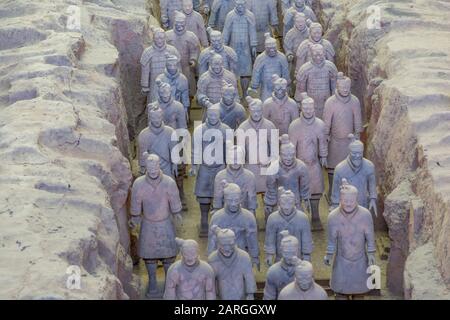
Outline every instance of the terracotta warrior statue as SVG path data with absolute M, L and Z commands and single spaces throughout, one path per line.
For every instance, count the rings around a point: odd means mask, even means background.
M 307 24 L 306 16 L 302 13 L 296 13 L 294 17 L 294 27 L 289 30 L 284 38 L 283 43 L 284 50 L 289 64 L 290 73 L 291 79 L 295 79 L 296 60 L 296 56 L 297 50 L 300 44 L 309 37 L 309 28 Z
M 311 207 L 310 200 L 311 196 L 310 189 L 310 179 L 307 166 L 300 160 L 296 158 L 296 147 L 291 143 L 287 134 L 283 134 L 281 138 L 279 169 L 276 174 L 267 176 L 267 190 L 264 198 L 266 219 L 274 210 L 274 209 L 278 204 L 278 188 L 282 187 L 287 190 L 291 190 L 295 196 L 295 204 L 297 209 L 301 209 L 302 202 L 304 201 L 307 211 L 311 212 Z
M 186 30 L 193 32 L 198 38 L 202 47 L 205 48 L 209 46 L 208 38 L 204 22 L 202 15 L 198 12 L 194 10 L 194 5 L 192 0 L 182 0 L 183 10 L 181 11 L 185 14 L 186 18 Z
M 223 66 L 226 70 L 231 71 L 234 75 L 238 76 L 237 64 L 238 60 L 237 55 L 234 50 L 230 46 L 225 46 L 223 42 L 222 33 L 219 31 L 213 30 L 210 26 L 207 30 L 209 36 L 211 45 L 201 51 L 199 58 L 198 65 L 198 71 L 199 75 L 201 75 L 208 71 L 210 64 L 211 58 L 216 54 L 222 56 L 223 62 Z
M 338 205 L 340 197 L 340 182 L 345 178 L 348 182 L 356 187 L 358 191 L 358 204 L 363 207 L 374 211 L 375 216 L 377 216 L 377 194 L 375 169 L 374 165 L 370 160 L 363 158 L 364 148 L 364 144 L 350 133 L 349 138 L 351 142 L 349 146 L 350 153 L 347 158 L 338 164 L 335 169 L 333 183 L 331 198 L 332 208 L 336 207 Z
M 286 11 L 294 5 L 294 1 L 296 0 L 277 0 L 281 2 L 281 10 L 283 15 L 285 15 Z M 306 0 L 305 3 L 305 4 L 311 8 L 312 8 L 312 6 L 313 0 Z
M 342 161 L 346 159 L 349 153 L 349 145 L 351 141 L 347 138 L 349 134 L 353 134 L 358 140 L 363 129 L 362 124 L 361 106 L 358 98 L 351 94 L 351 79 L 343 75 L 340 71 L 337 78 L 336 92 L 325 102 L 324 113 L 325 133 L 328 143 L 328 157 L 327 166 L 329 185 L 329 192 L 328 197 L 330 200 L 333 182 L 334 168 Z
M 332 44 L 327 40 L 323 38 L 323 29 L 320 23 L 311 23 L 309 27 L 309 37 L 302 42 L 300 44 L 295 52 L 297 57 L 296 70 L 297 70 L 307 62 L 312 60 L 311 46 L 315 44 L 319 44 L 323 46 L 325 54 L 325 59 L 329 61 L 334 62 L 335 52 Z
M 197 94 L 197 100 L 200 106 L 206 109 L 207 102 L 214 104 L 219 103 L 222 98 L 223 94 L 224 83 L 229 83 L 235 88 L 237 88 L 237 81 L 235 75 L 231 72 L 225 69 L 223 59 L 219 54 L 214 54 L 211 58 L 208 71 L 202 74 L 199 79 L 198 83 Z
M 187 116 L 189 114 L 190 102 L 190 98 L 188 81 L 185 75 L 180 71 L 179 67 L 180 63 L 180 59 L 176 56 L 172 55 L 168 55 L 166 62 L 166 67 L 165 72 L 158 76 L 156 81 L 159 81 L 170 84 L 172 91 L 172 95 L 176 101 L 180 102 L 183 106 Z
M 180 55 L 180 60 L 182 73 L 185 75 L 189 82 L 190 88 L 190 94 L 194 95 L 196 90 L 195 81 L 195 70 L 200 51 L 200 42 L 196 34 L 186 29 L 186 15 L 176 10 L 174 21 L 174 25 L 172 30 L 167 31 L 167 43 L 174 46 L 178 51 Z
M 183 6 L 182 0 L 160 0 L 160 18 L 162 27 L 166 29 L 171 29 L 174 25 L 175 11 L 181 11 L 182 9 L 182 4 Z
M 238 95 L 237 88 L 232 85 L 228 83 L 224 83 L 222 94 L 222 98 L 218 104 L 221 112 L 221 120 L 224 124 L 228 125 L 231 129 L 236 130 L 239 125 L 246 119 L 246 113 L 245 109 L 238 101 Z
M 255 177 L 252 172 L 244 168 L 245 158 L 244 150 L 238 146 L 227 147 L 227 168 L 220 171 L 217 174 L 214 181 L 214 191 L 213 208 L 216 210 L 220 209 L 224 207 L 224 183 L 235 183 L 241 188 L 241 207 L 246 209 L 255 214 L 257 206 L 256 187 Z
M 138 137 L 138 155 L 140 171 L 142 175 L 146 173 L 147 154 L 156 154 L 160 159 L 160 165 L 161 169 L 164 174 L 173 178 L 174 180 L 177 175 L 177 165 L 172 161 L 171 154 L 172 149 L 175 145 L 171 137 L 175 130 L 170 127 L 165 125 L 163 118 L 164 117 L 162 109 L 157 106 L 150 105 L 148 109 L 148 127 L 141 131 Z
M 230 12 L 235 8 L 236 2 L 235 0 L 211 0 L 211 4 L 210 8 L 211 8 L 208 22 L 208 26 L 218 31 L 222 32 L 224 27 L 226 18 L 229 12 Z
M 157 96 L 157 92 L 155 82 L 156 78 L 165 71 L 167 58 L 168 56 L 173 55 L 180 57 L 177 49 L 166 42 L 166 35 L 164 30 L 160 28 L 152 28 L 153 38 L 153 42 L 151 46 L 145 49 L 141 57 L 140 64 L 141 62 L 141 85 L 143 93 L 147 94 L 147 104 L 156 100 Z
M 263 52 L 265 49 L 264 45 L 266 33 L 272 34 L 271 26 L 275 30 L 277 30 L 279 23 L 278 17 L 277 13 L 276 0 L 248 0 L 247 5 L 248 9 L 254 14 L 256 21 L 256 29 L 258 42 L 257 51 L 259 53 Z
M 199 259 L 199 247 L 197 242 L 193 240 L 184 240 L 176 237 L 176 241 L 181 251 L 181 259 L 173 264 L 168 270 L 164 296 L 164 300 L 216 300 L 216 295 L 215 278 L 213 268 L 207 263 Z
M 309 220 L 305 213 L 295 207 L 295 196 L 293 192 L 280 187 L 279 190 L 279 210 L 272 213 L 267 220 L 264 249 L 266 258 L 265 260 L 268 266 L 272 266 L 274 258 L 277 263 L 282 257 L 281 242 L 284 232 L 296 237 L 299 242 L 299 251 L 296 255 L 303 260 L 311 261 L 311 254 L 313 250 L 313 242 Z
M 288 86 L 290 82 L 289 65 L 286 56 L 281 52 L 277 50 L 277 44 L 275 39 L 271 37 L 269 33 L 265 33 L 265 51 L 260 54 L 256 59 L 253 70 L 252 81 L 250 87 L 251 91 L 255 92 L 260 88 L 260 96 L 262 101 L 266 101 L 272 94 L 274 87 L 273 81 L 272 79 L 274 74 L 284 79 L 287 79 Z
M 284 17 L 284 36 L 293 28 L 294 24 L 294 18 L 296 13 L 302 13 L 306 16 L 306 20 L 307 18 L 313 22 L 317 22 L 317 18 L 315 14 L 311 8 L 305 4 L 305 0 L 294 0 L 292 6 L 285 12 Z
M 365 208 L 358 204 L 358 189 L 343 178 L 339 193 L 340 205 L 331 212 L 328 218 L 328 243 L 326 255 L 323 262 L 329 266 L 334 256 L 330 286 L 333 291 L 337 294 L 337 298 L 345 298 L 349 295 L 360 295 L 370 291 L 367 285 L 368 273 L 366 273 L 368 266 L 375 264 L 375 254 L 376 250 L 373 221 L 370 212 Z
M 299 242 L 297 238 L 289 234 L 289 231 L 281 232 L 281 239 L 280 246 L 282 259 L 270 266 L 267 272 L 264 293 L 264 300 L 277 300 L 280 292 L 285 286 L 294 281 L 295 267 L 301 261 L 297 256 L 299 249 Z
M 280 135 L 288 133 L 288 128 L 292 121 L 299 117 L 299 109 L 296 102 L 288 96 L 288 84 L 286 80 L 274 74 L 272 78 L 273 86 L 273 91 L 272 96 L 267 99 L 264 103 L 263 111 L 264 117 L 271 121 L 279 131 Z
M 200 237 L 206 237 L 208 233 L 208 218 L 209 212 L 214 195 L 214 180 L 218 172 L 225 168 L 226 146 L 226 130 L 232 130 L 220 121 L 220 110 L 217 105 L 211 105 L 210 103 L 206 113 L 206 119 L 204 123 L 194 129 L 193 138 L 193 159 L 190 174 L 196 176 L 195 193 L 198 202 L 200 206 L 201 217 L 200 224 Z M 216 144 L 221 144 L 223 149 L 223 158 L 211 161 L 211 159 L 204 159 L 203 154 L 205 148 L 213 146 L 220 147 Z M 214 129 L 218 130 L 222 133 L 221 137 L 222 141 L 214 136 L 211 137 L 208 132 L 208 129 Z M 201 149 L 194 147 L 199 143 L 203 144 Z
M 319 285 L 314 281 L 313 266 L 309 261 L 300 261 L 295 270 L 295 279 L 292 283 L 288 284 L 285 288 L 281 290 L 278 300 L 327 300 L 328 296 L 325 290 Z
M 220 300 L 253 300 L 257 289 L 256 282 L 252 267 L 252 260 L 248 253 L 237 246 L 235 233 L 230 229 L 222 229 L 214 225 L 210 227 L 216 235 L 218 249 L 212 252 L 207 261 L 212 267 L 214 271 L 217 285 L 217 292 Z
M 236 5 L 234 10 L 230 11 L 226 18 L 223 33 L 223 37 L 225 45 L 228 45 L 234 49 L 238 58 L 238 65 L 237 69 L 241 84 L 242 92 L 246 93 L 249 85 L 252 74 L 252 70 L 253 62 L 256 57 L 256 50 L 258 43 L 256 28 L 255 15 L 246 8 L 247 4 L 247 0 L 235 0 Z
M 146 175 L 137 178 L 133 184 L 131 192 L 131 217 L 129 224 L 132 229 L 136 229 L 140 226 L 139 242 L 138 247 L 138 254 L 145 262 L 149 278 L 149 284 L 147 292 L 147 297 L 152 297 L 158 294 L 156 275 L 157 263 L 160 259 L 163 264 L 166 275 L 169 267 L 174 261 L 177 254 L 177 246 L 175 240 L 175 227 L 171 215 L 180 223 L 182 219 L 181 213 L 182 207 L 177 187 L 175 181 L 170 177 L 162 173 L 160 166 L 160 160 L 158 156 L 154 154 L 148 155 L 146 152 Z M 157 203 L 154 199 L 158 199 Z
M 256 137 L 256 145 L 248 139 L 245 140 L 245 149 L 244 151 L 246 158 L 244 167 L 249 170 L 254 174 L 256 183 L 256 192 L 263 195 L 266 191 L 266 176 L 263 171 L 263 170 L 268 168 L 271 155 L 271 148 L 270 150 L 272 135 L 276 129 L 274 124 L 263 116 L 263 105 L 261 100 L 247 96 L 248 109 L 250 116 L 239 127 L 236 133 L 238 137 L 238 144 L 239 142 L 239 135 L 251 132 L 254 132 Z M 261 153 L 265 152 L 265 159 L 261 157 Z
M 159 79 L 155 82 L 157 89 L 157 100 L 148 106 L 157 107 L 162 109 L 164 116 L 164 120 L 165 124 L 175 129 L 187 129 L 186 115 L 185 110 L 183 106 L 180 102 L 176 101 L 172 93 L 172 89 L 171 85 L 162 81 Z
M 325 56 L 324 47 L 318 43 L 311 46 L 312 60 L 304 64 L 298 71 L 296 77 L 297 83 L 295 97 L 296 101 L 302 101 L 302 93 L 306 92 L 308 96 L 314 100 L 316 116 L 321 119 L 323 118 L 323 111 L 325 102 L 331 95 L 335 91 L 337 74 L 338 72 L 336 67 L 332 61 L 325 60 Z
M 215 225 L 221 228 L 231 229 L 236 236 L 236 245 L 241 249 L 247 251 L 252 259 L 252 263 L 260 270 L 259 251 L 256 219 L 253 213 L 241 207 L 241 191 L 238 185 L 229 182 L 224 188 L 225 207 L 217 211 L 212 215 L 210 223 L 211 227 Z M 210 227 L 208 237 L 208 254 L 210 254 L 217 249 L 217 236 Z
M 322 172 L 322 168 L 326 168 L 327 164 L 328 148 L 325 133 L 325 126 L 322 120 L 316 117 L 315 118 L 314 100 L 306 96 L 302 101 L 302 111 L 299 118 L 293 121 L 289 128 L 289 138 L 296 148 L 296 157 L 302 161 L 307 167 L 310 179 L 311 207 L 311 217 L 312 231 L 323 230 L 319 213 L 319 203 L 324 191 L 324 181 Z

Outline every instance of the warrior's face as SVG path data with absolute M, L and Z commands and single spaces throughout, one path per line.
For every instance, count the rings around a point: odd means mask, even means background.
M 287 87 L 285 85 L 281 84 L 275 84 L 274 89 L 274 94 L 277 99 L 282 99 L 286 97 L 287 93 Z
M 246 2 L 244 1 L 240 1 L 236 3 L 236 12 L 240 15 L 241 15 L 245 14 L 246 8 Z
M 231 89 L 224 90 L 222 97 L 222 99 L 223 103 L 227 106 L 232 106 L 235 102 L 236 97 L 236 93 L 234 89 L 234 87 L 232 91 Z
M 312 51 L 312 60 L 317 64 L 321 64 L 325 59 L 324 51 L 323 48 L 317 48 L 313 50 Z
M 346 80 L 348 79 L 344 80 L 341 80 L 337 81 L 337 83 L 336 87 L 338 91 L 339 95 L 343 96 L 341 97 L 346 97 L 350 95 L 351 89 L 351 84 L 350 80 Z
M 208 123 L 212 126 L 214 126 L 218 124 L 220 120 L 220 111 L 218 110 L 214 110 L 208 109 L 207 112 L 207 117 Z
M 294 2 L 296 7 L 299 8 L 303 8 L 305 5 L 305 0 L 295 0 Z
M 223 61 L 221 57 L 216 57 L 212 59 L 211 64 L 211 70 L 216 74 L 220 74 L 222 72 L 223 68 Z
M 233 194 L 229 194 L 224 197 L 225 203 L 226 208 L 232 213 L 235 213 L 239 211 L 240 209 L 240 205 L 241 201 L 240 194 L 236 193 L 231 193 Z
M 350 159 L 353 165 L 357 168 L 358 168 L 361 166 L 363 158 L 363 152 L 358 150 L 354 150 L 350 151 Z
M 306 269 L 305 270 L 297 268 L 295 274 L 296 283 L 299 288 L 304 291 L 306 291 L 312 287 L 313 283 L 313 275 L 312 270 Z
M 304 17 L 300 15 L 297 15 L 295 18 L 295 27 L 299 30 L 304 30 L 306 26 L 306 21 Z
M 321 40 L 322 36 L 322 28 L 318 27 L 314 27 L 316 28 L 311 28 L 310 31 L 311 38 L 315 41 L 318 42 Z
M 214 50 L 219 51 L 223 48 L 223 39 L 221 35 L 212 35 L 210 41 L 211 39 L 211 46 Z
M 294 263 L 296 263 L 298 251 L 298 248 L 292 243 L 288 243 L 290 244 L 283 244 L 281 247 L 281 255 L 284 261 L 287 265 L 294 265 Z
M 159 161 L 147 161 L 146 166 L 147 171 L 147 175 L 152 179 L 157 179 L 160 175 L 160 166 Z
M 235 248 L 235 241 L 234 237 L 221 237 L 219 238 L 218 239 L 218 250 L 220 251 L 222 255 L 226 257 L 230 257 L 234 252 Z
M 249 111 L 251 119 L 255 122 L 260 122 L 263 116 L 263 112 L 262 105 L 260 104 L 256 104 L 249 107 Z
M 174 23 L 174 27 L 175 31 L 178 31 L 176 32 L 181 33 L 185 31 L 186 25 L 186 21 L 178 20 L 180 21 L 175 21 Z
M 164 32 L 156 32 L 154 35 L 154 36 L 153 40 L 156 47 L 161 48 L 165 45 L 166 41 L 166 36 Z
M 314 104 L 312 103 L 305 103 L 303 104 L 302 105 L 302 113 L 305 119 L 312 119 L 315 115 L 315 111 Z
M 188 246 L 183 248 L 182 251 L 182 257 L 183 263 L 187 265 L 187 266 L 191 266 L 195 265 L 198 261 L 199 257 L 198 252 L 198 247 L 197 247 L 193 245 L 192 246 Z
M 161 102 L 166 103 L 170 102 L 171 98 L 171 89 L 169 87 L 165 87 L 159 90 L 159 97 L 161 101 Z
M 280 153 L 281 160 L 283 164 L 287 166 L 291 166 L 294 163 L 295 159 L 296 153 L 295 149 L 287 148 L 281 148 Z
M 183 3 L 183 12 L 188 15 L 190 15 L 193 11 L 193 2 L 190 0 L 184 0 Z
M 169 74 L 173 76 L 174 75 L 178 72 L 178 62 L 176 61 L 167 61 L 166 64 L 166 68 Z
M 149 122 L 150 126 L 155 128 L 159 128 L 162 126 L 163 122 L 163 116 L 162 112 L 151 112 L 149 116 Z
M 293 196 L 287 195 L 289 196 L 284 195 L 280 197 L 280 200 L 279 205 L 283 213 L 287 214 L 291 214 L 294 210 L 295 206 L 295 199 Z
M 269 43 L 265 45 L 265 49 L 266 53 L 269 57 L 275 57 L 277 54 L 277 48 L 275 43 Z
M 354 211 L 358 205 L 357 200 L 358 194 L 355 192 L 342 192 L 340 196 L 340 205 L 344 212 L 349 213 L 355 212 Z

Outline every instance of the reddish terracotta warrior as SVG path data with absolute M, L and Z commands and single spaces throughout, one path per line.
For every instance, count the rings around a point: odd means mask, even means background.
M 348 138 L 349 134 L 353 134 L 358 140 L 363 129 L 362 124 L 361 106 L 357 97 L 351 94 L 351 80 L 340 72 L 338 74 L 336 90 L 333 96 L 328 99 L 325 104 L 324 113 L 325 133 L 328 143 L 328 158 L 327 165 L 329 185 L 329 191 L 328 198 L 331 199 L 331 191 L 333 183 L 334 168 L 342 161 L 346 159 L 349 153 L 349 149 L 350 139 Z
M 368 276 L 367 269 L 369 265 L 374 265 L 376 249 L 375 242 L 374 227 L 371 213 L 365 208 L 358 204 L 358 194 L 359 190 L 343 179 L 340 188 L 340 205 L 331 212 L 328 218 L 328 243 L 326 255 L 323 262 L 327 265 L 330 265 L 334 255 L 332 274 L 330 284 L 331 289 L 337 294 L 336 299 L 348 298 L 349 295 L 360 295 L 366 293 L 370 290 L 367 285 Z
M 271 29 L 277 30 L 279 23 L 276 6 L 276 0 L 248 0 L 247 3 L 248 9 L 253 13 L 255 17 L 257 37 L 258 41 L 257 52 L 260 53 L 264 51 L 265 32 L 272 34 Z
M 182 208 L 177 186 L 174 180 L 170 177 L 163 174 L 160 168 L 160 160 L 158 156 L 153 154 L 151 155 L 146 154 L 147 158 L 146 164 L 147 174 L 136 179 L 131 190 L 131 217 L 129 224 L 132 229 L 140 228 L 138 251 L 139 255 L 145 262 L 149 278 L 149 284 L 147 292 L 147 296 L 152 297 L 158 294 L 156 278 L 157 261 L 161 260 L 163 264 L 166 275 L 169 267 L 173 262 L 177 254 L 177 246 L 175 240 L 175 227 L 170 215 L 173 215 L 180 223 L 182 219 L 181 214 Z
M 177 238 L 176 241 L 181 250 L 181 255 L 182 259 L 173 264 L 168 271 L 164 295 L 164 300 L 216 300 L 216 293 L 214 271 L 209 264 L 199 259 L 199 247 L 197 242 L 193 240 L 185 240 Z
M 289 138 L 296 148 L 296 156 L 307 166 L 310 179 L 311 207 L 311 217 L 312 231 L 323 230 L 320 218 L 319 209 L 319 203 L 324 191 L 324 181 L 322 171 L 322 167 L 327 167 L 328 146 L 325 135 L 325 126 L 322 120 L 315 117 L 314 100 L 306 96 L 302 101 L 302 111 L 299 119 L 294 120 L 289 127 Z
M 288 96 L 288 84 L 285 79 L 281 78 L 277 75 L 273 75 L 272 79 L 273 83 L 273 92 L 271 97 L 267 99 L 264 103 L 263 110 L 264 117 L 272 122 L 279 131 L 280 135 L 288 133 L 288 128 L 292 121 L 299 117 L 299 112 L 298 107 L 296 102 Z
M 332 61 L 325 60 L 325 54 L 323 46 L 319 44 L 311 45 L 312 60 L 304 64 L 298 71 L 296 76 L 297 84 L 295 97 L 296 101 L 301 101 L 303 91 L 307 93 L 308 96 L 314 99 L 316 116 L 321 119 L 323 118 L 323 111 L 325 102 L 331 95 L 335 91 L 337 74 L 338 72 L 336 67 Z

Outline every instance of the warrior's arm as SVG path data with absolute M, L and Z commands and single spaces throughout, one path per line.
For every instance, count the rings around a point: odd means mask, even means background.
M 247 295 L 256 293 L 257 290 L 255 277 L 253 272 L 251 259 L 250 261 L 250 259 L 245 263 L 244 268 L 244 272 L 245 292 Z
M 371 171 L 368 176 L 368 185 L 369 199 L 377 199 L 376 179 L 376 178 L 373 166 L 371 169 Z
M 319 150 L 319 154 L 320 158 L 326 158 L 328 155 L 328 144 L 325 132 L 325 127 L 323 127 L 318 133 Z
M 267 188 L 266 192 L 264 196 L 264 203 L 267 205 L 271 206 L 275 206 L 277 203 L 277 180 L 276 175 L 269 175 L 266 180 L 266 184 Z
M 268 276 L 265 283 L 264 291 L 264 295 L 263 299 L 266 300 L 276 300 L 277 298 L 277 287 L 275 283 L 273 281 L 272 277 Z
M 309 258 L 312 253 L 313 249 L 313 241 L 312 237 L 311 228 L 308 218 L 306 218 L 304 222 L 304 227 L 301 233 L 301 252 L 303 256 L 303 260 L 307 255 Z
M 135 217 L 141 216 L 142 210 L 143 208 L 142 199 L 138 190 L 138 186 L 137 186 L 136 182 L 135 182 L 132 187 L 131 194 L 131 201 L 130 210 L 131 216 L 137 216 Z
M 249 182 L 248 189 L 248 209 L 254 212 L 256 212 L 257 206 L 257 200 L 255 176 L 253 174 L 253 179 Z
M 214 181 L 214 190 L 213 205 L 213 209 L 218 209 L 223 208 L 223 196 L 224 198 L 222 183 L 219 176 L 217 174 Z
M 365 235 L 366 242 L 367 248 L 367 252 L 370 253 L 375 253 L 376 251 L 375 239 L 374 226 L 373 221 L 371 216 L 368 216 L 368 222 L 366 227 L 364 231 Z
M 264 246 L 264 250 L 265 254 L 274 255 L 276 254 L 277 238 L 277 229 L 275 224 L 273 221 L 273 217 L 271 214 L 268 218 L 266 225 L 266 229 Z
M 311 198 L 309 185 L 310 187 L 310 177 L 308 171 L 305 166 L 303 167 L 300 174 L 299 179 L 299 187 L 301 200 L 308 200 Z
M 205 289 L 205 294 L 206 300 L 216 300 L 216 287 L 214 271 L 211 269 L 206 278 Z
M 247 241 L 247 245 L 249 253 L 252 259 L 255 259 L 259 257 L 259 248 L 257 234 L 257 229 L 256 220 L 253 216 L 252 218 L 253 218 L 251 222 L 247 225 L 246 235 Z
M 340 193 L 340 189 L 341 181 L 342 179 L 337 171 L 335 171 L 334 174 L 332 190 L 331 195 L 331 204 L 335 206 L 337 206 L 339 203 Z
M 362 121 L 362 115 L 361 106 L 358 99 L 358 104 L 353 107 L 353 111 L 354 129 L 354 133 L 358 135 L 362 132 L 363 132 Z
M 177 285 L 175 277 L 176 277 L 176 272 L 171 268 L 173 267 L 169 268 L 168 273 L 166 279 L 164 294 L 164 300 L 177 300 L 176 291 L 176 287 Z

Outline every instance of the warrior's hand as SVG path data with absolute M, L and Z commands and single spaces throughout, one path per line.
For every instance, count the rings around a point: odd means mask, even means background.
M 375 254 L 373 253 L 369 253 L 368 256 L 368 264 L 371 265 L 375 265 L 376 263 Z
M 191 59 L 189 62 L 190 67 L 195 68 L 197 64 L 196 60 L 195 59 Z
M 141 89 L 141 93 L 144 95 L 148 95 L 146 94 L 150 91 L 149 87 L 142 87 Z
M 332 256 L 332 254 L 327 254 L 324 258 L 324 264 L 328 266 L 332 265 L 331 264 Z
M 174 177 L 178 177 L 178 169 L 177 165 L 173 165 L 175 166 L 172 166 L 171 171 L 172 169 L 172 173 Z
M 268 217 L 273 211 L 273 206 L 267 205 L 267 203 L 264 207 L 264 211 L 266 216 Z
M 311 204 L 310 199 L 304 199 L 306 200 L 302 200 L 304 201 L 304 205 L 305 211 L 309 212 L 307 213 L 312 213 Z
M 256 59 L 257 53 L 257 49 L 256 47 L 252 47 L 251 50 L 252 58 L 255 59 Z
M 273 263 L 273 256 L 275 255 L 271 254 L 267 254 L 266 252 L 265 258 L 265 262 L 268 267 L 270 267 Z
M 252 259 L 252 263 L 256 268 L 259 272 L 260 270 L 260 261 L 259 257 L 253 257 Z
M 182 226 L 183 224 L 183 218 L 181 214 L 179 213 L 175 214 L 174 215 L 176 224 L 179 226 Z
M 294 59 L 294 55 L 292 54 L 288 54 L 287 57 L 288 62 L 291 63 Z
M 143 175 L 146 173 L 146 167 L 142 166 L 141 166 L 139 170 L 139 172 L 142 176 Z
M 141 217 L 139 216 L 132 216 L 131 219 L 129 219 L 128 223 L 129 227 L 133 230 L 139 227 L 139 226 L 141 222 Z
M 208 5 L 204 5 L 203 9 L 203 13 L 206 15 L 208 15 L 210 11 L 210 9 Z
M 192 176 L 193 177 L 197 175 L 198 170 L 196 165 L 192 165 L 190 169 L 189 170 L 189 176 Z
M 247 96 L 251 96 L 253 98 L 257 98 L 258 94 L 257 89 L 253 88 L 248 88 L 247 92 Z
M 320 163 L 322 167 L 326 168 L 327 166 L 327 158 L 325 157 L 321 157 L 320 159 Z
M 246 300 L 254 300 L 254 295 L 251 293 L 250 293 L 246 295 Z
M 372 211 L 372 209 L 376 218 L 378 214 L 377 210 L 377 206 L 376 199 L 370 199 L 369 207 L 369 211 Z
M 161 24 L 164 29 L 168 29 L 169 27 L 169 18 L 166 16 L 162 16 L 161 19 Z

